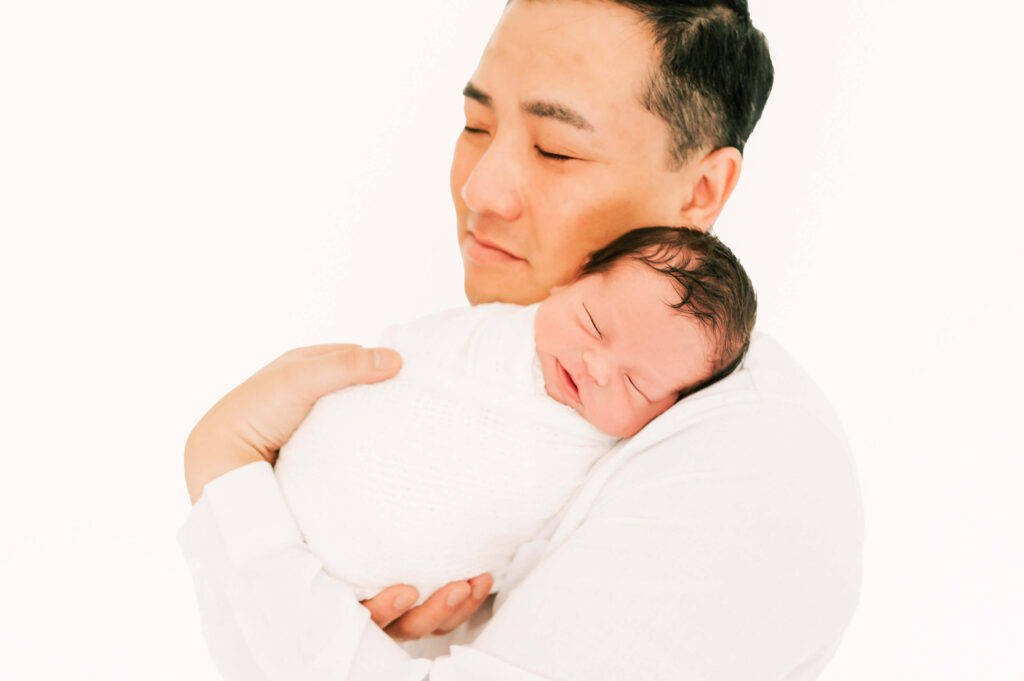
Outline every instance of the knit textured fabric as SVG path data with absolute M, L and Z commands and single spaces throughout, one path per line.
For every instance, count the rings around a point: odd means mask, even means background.
M 501 589 L 503 575 L 518 547 L 529 540 L 564 506 L 594 464 L 616 441 L 546 394 L 534 342 L 535 305 L 526 307 L 497 303 L 442 312 L 386 331 L 380 345 L 397 349 L 404 362 L 398 376 L 378 384 L 354 386 L 322 397 L 280 453 L 274 470 L 283 494 L 311 550 L 323 561 L 325 571 L 348 584 L 361 600 L 395 584 L 411 584 L 419 590 L 421 602 L 445 584 L 487 572 L 495 578 L 494 590 Z

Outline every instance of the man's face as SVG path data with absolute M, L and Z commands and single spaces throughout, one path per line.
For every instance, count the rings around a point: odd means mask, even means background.
M 466 128 L 458 137 L 451 172 L 451 188 L 457 214 L 458 236 L 465 269 L 465 292 L 471 304 L 498 301 L 526 304 L 545 299 L 552 287 L 572 281 L 585 256 L 633 227 L 679 224 L 683 171 L 669 168 L 669 125 L 643 107 L 640 100 L 657 61 L 653 40 L 637 13 L 610 2 L 516 0 L 508 6 L 468 84 L 465 102 Z
M 706 332 L 697 320 L 670 307 L 680 297 L 669 278 L 645 265 L 629 262 L 614 265 L 609 272 L 587 276 L 555 292 L 538 307 L 535 322 L 535 342 L 548 395 L 571 407 L 601 431 L 619 437 L 629 437 L 675 403 L 679 390 L 710 377 L 712 348 Z

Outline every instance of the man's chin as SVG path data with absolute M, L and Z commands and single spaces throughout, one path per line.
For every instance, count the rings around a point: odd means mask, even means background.
M 527 305 L 540 301 L 547 297 L 545 293 L 541 295 L 540 288 L 520 277 L 511 279 L 473 275 L 467 272 L 464 282 L 464 294 L 471 305 L 499 302 Z

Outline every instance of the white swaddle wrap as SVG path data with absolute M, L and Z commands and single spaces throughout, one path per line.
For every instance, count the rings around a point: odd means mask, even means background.
M 488 572 L 495 576 L 495 591 L 517 547 L 532 538 L 566 502 L 592 466 L 616 441 L 546 394 L 534 343 L 535 305 L 527 307 L 496 303 L 440 313 L 387 331 L 380 345 L 396 348 L 403 357 L 403 368 L 395 378 L 375 385 L 355 386 L 322 397 L 282 450 L 275 468 L 280 487 L 310 548 L 324 562 L 325 571 L 349 584 L 359 598 L 367 598 L 396 583 L 412 584 L 420 591 L 420 603 L 446 583 Z

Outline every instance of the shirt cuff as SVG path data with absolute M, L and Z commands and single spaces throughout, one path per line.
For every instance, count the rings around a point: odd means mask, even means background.
M 178 534 L 178 541 L 187 559 L 191 562 L 198 558 L 211 523 L 216 528 L 226 559 L 235 568 L 241 568 L 252 561 L 286 547 L 303 543 L 303 537 L 281 492 L 271 465 L 266 460 L 248 464 L 220 476 L 206 484 L 201 495 Z

